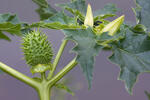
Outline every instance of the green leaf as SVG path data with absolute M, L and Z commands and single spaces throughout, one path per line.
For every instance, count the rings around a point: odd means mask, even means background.
M 8 13 L 6 14 L 0 14 L 0 23 L 2 23 L 9 22 L 13 24 L 17 24 L 20 23 L 20 22 L 17 16 L 15 15 L 13 15 Z
M 97 45 L 96 38 L 96 36 L 91 28 L 87 28 L 89 29 L 80 29 L 68 30 L 64 30 L 64 32 L 67 37 L 67 39 L 72 40 L 76 42 L 76 46 L 73 49 L 74 52 L 77 53 L 77 60 L 80 65 L 82 69 L 84 74 L 85 74 L 86 78 L 87 79 L 89 84 L 89 89 L 91 86 L 93 76 L 92 72 L 93 74 L 94 61 L 94 57 L 98 54 L 102 47 L 102 46 Z
M 121 41 L 114 44 L 113 45 L 113 53 L 110 57 L 109 59 L 114 63 L 115 63 L 120 66 L 121 70 L 120 72 L 119 79 L 120 80 L 124 81 L 125 83 L 126 88 L 129 93 L 132 94 L 132 89 L 137 80 L 138 75 L 141 73 L 146 72 L 150 72 L 150 60 L 149 62 L 150 56 L 150 37 L 147 36 L 147 34 L 139 34 L 135 33 L 128 28 L 127 27 L 126 33 L 126 37 L 122 40 Z
M 9 37 L 4 34 L 0 31 L 0 39 L 4 39 L 10 41 L 11 41 Z
M 7 23 L 0 23 L 0 30 L 3 31 L 11 33 L 12 35 L 16 34 L 14 35 L 20 35 L 21 26 L 22 25 L 18 24 L 15 25 L 9 22 L 5 22 Z
M 11 34 L 12 35 L 20 35 L 21 31 L 21 25 L 17 17 L 15 16 L 17 15 L 5 14 L 0 14 L 0 39 L 4 39 L 10 41 L 9 37 L 8 37 L 2 32 L 6 32 Z
M 73 96 L 74 96 L 74 93 L 68 88 L 69 87 L 63 84 L 59 83 L 57 84 L 55 84 L 55 86 L 56 88 L 64 90 L 69 93 Z
M 97 16 L 94 18 L 94 22 L 95 21 L 103 20 L 107 18 L 117 16 L 114 14 L 105 14 L 103 15 L 104 14 Z
M 150 93 L 146 91 L 145 90 L 146 97 L 147 95 L 148 100 L 150 100 Z
M 53 8 L 52 9 L 51 5 L 48 4 L 46 0 L 31 0 L 36 3 L 39 7 L 40 8 L 36 9 L 36 11 L 39 15 L 40 16 L 40 20 L 44 20 L 47 19 L 52 16 L 56 13 L 58 12 Z
M 104 15 L 107 15 L 108 17 L 114 15 L 112 16 L 114 16 L 118 10 L 116 9 L 118 9 L 115 4 L 107 4 L 104 6 L 105 7 L 101 9 L 94 12 L 94 16 L 97 16 L 102 15 L 100 16 Z M 108 15 L 109 15 L 110 16 L 108 16 Z
M 86 7 L 87 9 L 86 1 L 84 0 L 72 0 L 71 2 L 62 4 L 57 4 L 57 6 L 67 9 L 72 12 L 78 11 L 84 14 L 86 13 Z
M 133 8 L 134 11 L 137 18 L 137 22 L 138 24 L 142 24 L 146 26 L 148 29 L 149 31 L 150 29 L 150 20 L 149 22 L 150 18 L 150 9 L 149 11 L 150 7 L 150 1 L 148 0 L 136 0 L 136 8 Z
M 70 17 L 66 15 L 65 14 L 64 12 L 60 12 L 55 15 L 47 19 L 47 20 L 35 23 L 32 24 L 31 27 L 39 27 L 53 29 L 75 29 L 80 28 L 84 28 L 86 27 L 77 25 L 77 23 L 75 19 L 75 18 Z
M 86 8 L 87 6 L 85 2 L 85 0 L 75 0 L 73 1 L 69 2 L 71 3 L 60 4 L 56 4 L 56 6 L 60 7 L 67 10 L 68 11 L 74 16 L 84 22 L 84 18 L 85 20 L 84 16 L 86 12 Z

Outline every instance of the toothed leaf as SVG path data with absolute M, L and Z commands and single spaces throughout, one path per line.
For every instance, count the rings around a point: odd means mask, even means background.
M 91 28 L 87 28 L 89 29 L 80 29 L 68 30 L 64 30 L 64 32 L 67 37 L 67 39 L 68 39 L 72 40 L 76 42 L 76 46 L 73 49 L 74 52 L 77 53 L 77 60 L 81 67 L 85 76 L 86 76 L 86 80 L 87 79 L 89 84 L 89 88 L 91 87 L 93 75 L 94 59 L 94 57 L 98 54 L 102 47 L 98 45 L 97 44 L 96 39 L 95 41 L 96 37 L 96 36 L 93 32 Z
M 137 18 L 137 22 L 138 24 L 142 24 L 146 26 L 150 32 L 150 20 L 149 22 L 150 18 L 150 9 L 149 11 L 150 7 L 150 0 L 136 0 L 136 8 L 134 9 L 133 7 L 136 16 Z
M 119 42 L 116 42 L 116 44 L 113 44 L 113 53 L 110 57 L 109 59 L 114 63 L 115 63 L 120 66 L 121 71 L 120 72 L 119 79 L 124 81 L 125 83 L 126 88 L 129 93 L 132 94 L 132 89 L 137 80 L 139 74 L 145 72 L 149 72 L 150 70 L 150 60 L 149 62 L 150 56 L 150 37 L 147 36 L 147 34 L 135 33 L 128 28 L 127 27 L 126 34 L 126 35 L 124 39 Z
M 56 13 L 58 12 L 52 7 L 50 6 L 52 5 L 48 4 L 46 0 L 31 0 L 36 3 L 39 7 L 40 8 L 36 9 L 36 11 L 39 15 L 41 20 L 43 20 L 47 19 L 52 16 Z

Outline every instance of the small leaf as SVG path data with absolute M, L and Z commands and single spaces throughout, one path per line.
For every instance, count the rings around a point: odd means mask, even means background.
M 103 15 L 104 14 L 97 16 L 94 18 L 94 21 L 106 19 L 107 18 L 117 16 L 114 14 L 105 14 Z
M 77 60 L 81 67 L 85 76 L 86 76 L 86 80 L 87 79 L 89 84 L 89 88 L 91 87 L 93 75 L 94 59 L 94 58 L 99 52 L 102 48 L 102 46 L 98 45 L 96 41 L 96 36 L 91 28 L 86 28 L 88 29 L 80 29 L 68 30 L 64 30 L 64 32 L 67 37 L 67 39 L 72 40 L 76 42 L 76 46 L 73 49 L 74 52 L 77 53 Z
M 59 83 L 57 84 L 55 84 L 55 86 L 56 88 L 64 90 L 69 93 L 73 96 L 74 96 L 74 94 L 66 85 Z
M 50 7 L 52 6 L 48 4 L 46 0 L 31 0 L 36 3 L 39 7 L 40 8 L 36 9 L 36 11 L 39 15 L 41 20 L 43 20 L 47 19 L 57 13 L 57 12 L 54 8 Z

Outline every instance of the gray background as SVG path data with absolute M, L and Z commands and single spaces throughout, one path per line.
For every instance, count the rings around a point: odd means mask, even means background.
M 75 93 L 77 94 L 73 97 L 71 95 L 67 95 L 67 100 L 147 100 L 147 98 L 144 93 L 144 90 L 149 90 L 150 92 L 150 74 L 143 74 L 139 76 L 137 84 L 134 86 L 133 90 L 133 94 L 131 97 L 126 91 L 123 82 L 117 80 L 117 77 L 119 73 L 119 67 L 110 63 L 107 58 L 112 53 L 110 52 L 103 51 L 96 57 L 96 61 L 95 65 L 94 74 L 93 86 L 91 90 L 88 90 L 87 82 L 86 81 L 79 67 L 80 66 L 78 66 L 71 71 L 67 76 L 71 76 L 74 80 L 70 86 L 72 86 L 76 88 Z M 6 74 L 1 74 L 0 77 L 0 100 L 38 100 L 38 98 L 36 93 L 33 89 L 21 82 L 17 80 Z M 19 71 L 30 76 L 31 76 L 29 69 L 25 63 L 25 61 L 21 59 L 23 56 L 20 47 L 20 43 L 21 37 L 11 36 L 12 42 L 8 42 L 3 40 L 0 40 L 0 61 L 4 62 L 5 63 Z M 16 13 L 19 17 L 21 21 L 27 22 L 32 23 L 30 22 L 35 22 L 39 20 L 38 15 L 33 11 L 38 7 L 30 0 L 0 0 L 0 13 L 10 12 L 12 13 Z M 88 0 L 88 3 L 92 3 L 91 4 L 94 10 L 101 8 L 107 3 L 116 3 L 119 8 L 123 9 L 123 13 L 125 14 L 127 20 L 131 21 L 135 21 L 135 19 L 132 11 L 131 8 L 135 6 L 133 0 Z M 57 52 L 58 49 L 62 39 L 64 37 L 61 31 L 49 30 L 42 30 L 48 35 L 48 39 L 52 42 L 55 52 Z M 75 45 L 71 42 L 69 42 L 63 54 L 63 58 L 59 64 L 59 69 L 63 67 L 62 65 L 66 65 L 74 56 L 74 54 L 68 53 L 71 48 Z M 47 0 L 53 4 L 60 2 L 68 1 L 70 0 Z M 117 14 L 121 16 L 121 13 Z M 80 83 L 80 87 L 75 85 L 79 85 Z

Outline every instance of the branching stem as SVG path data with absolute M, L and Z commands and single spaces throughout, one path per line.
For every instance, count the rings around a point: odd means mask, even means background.
M 55 71 L 58 63 L 60 59 L 66 45 L 68 41 L 69 40 L 63 40 L 63 41 L 57 54 L 55 58 L 53 63 L 53 67 L 51 71 L 49 72 L 48 76 L 47 80 L 48 78 L 48 80 L 52 78 Z
M 15 78 L 16 78 L 21 81 L 25 83 L 34 88 L 36 88 L 41 84 L 39 82 L 23 74 L 8 66 L 1 62 L 0 63 L 0 69 L 7 73 L 8 74 L 14 77 Z
M 53 76 L 56 69 L 56 67 L 59 61 L 65 47 L 68 41 L 69 40 L 64 40 L 61 45 L 59 50 L 57 54 L 53 64 L 53 68 L 48 75 L 48 76 L 47 78 L 45 72 L 43 73 L 41 73 L 41 81 L 36 81 L 36 80 L 29 77 L 23 74 L 8 66 L 1 62 L 0 63 L 0 69 L 17 79 L 27 84 L 32 87 L 38 92 L 40 100 L 48 100 L 52 99 L 50 97 L 51 88 L 64 76 L 77 65 L 76 57 L 75 59 L 74 59 L 59 72 L 54 76 Z
M 52 86 L 56 83 L 64 76 L 77 65 L 77 63 L 76 59 L 74 59 L 66 66 L 58 73 L 50 80 L 49 79 L 48 84 Z

